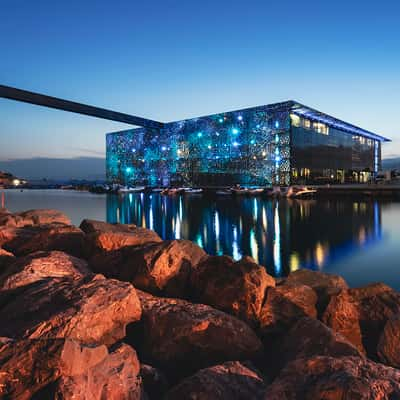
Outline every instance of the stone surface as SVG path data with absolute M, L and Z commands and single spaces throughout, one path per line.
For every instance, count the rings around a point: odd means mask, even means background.
M 288 284 L 279 286 L 275 288 L 268 288 L 265 300 L 260 315 L 260 329 L 263 335 L 276 334 L 284 333 L 295 323 L 300 319 L 307 316 L 314 318 L 318 317 L 316 308 L 317 296 L 314 290 L 307 286 L 299 284 L 297 285 Z
M 57 210 L 47 209 L 39 209 L 35 210 L 30 210 L 23 212 L 13 214 L 8 212 L 4 213 L 0 213 L 0 226 L 22 227 L 39 225 L 46 224 L 61 223 L 59 224 L 71 225 L 70 219 L 63 213 Z
M 308 270 L 309 269 L 301 269 L 290 273 L 284 284 L 301 284 L 309 286 L 316 291 L 318 297 L 317 308 L 319 313 L 322 314 L 325 308 L 328 304 L 332 295 L 339 293 L 343 289 L 347 289 L 348 285 L 342 277 L 337 275 Z
M 105 276 L 131 282 L 138 288 L 154 294 L 161 294 L 176 297 L 184 297 L 190 273 L 197 265 L 201 259 L 208 256 L 199 246 L 188 240 L 172 240 L 153 244 L 140 248 L 130 247 L 123 248 L 118 251 L 96 257 L 90 260 L 90 264 L 92 269 L 105 275 Z
M 68 339 L 27 339 L 15 341 L 8 341 L 0 347 L 0 399 L 16 399 L 27 400 L 32 398 L 39 399 L 87 399 L 96 400 L 109 399 L 113 400 L 122 399 L 142 399 L 141 379 L 138 375 L 139 369 L 139 363 L 134 350 L 125 344 L 120 345 L 109 354 L 106 346 L 88 347 Z
M 48 278 L 54 278 L 69 277 L 73 279 L 79 279 L 87 275 L 94 274 L 88 269 L 86 261 L 82 260 L 60 251 L 51 251 L 49 252 L 36 252 L 17 260 L 5 270 L 0 276 L 0 290 L 8 290 L 18 288 L 16 287 L 27 285 L 36 281 Z M 1 249 L 0 254 L 1 257 Z
M 318 320 L 306 317 L 299 320 L 290 330 L 283 340 L 282 346 L 279 348 L 282 366 L 291 361 L 300 358 L 310 358 L 314 356 L 330 356 L 334 357 L 347 356 L 363 356 L 361 352 L 341 335 L 326 326 Z
M 101 221 L 85 220 L 79 225 L 86 234 L 86 256 L 89 258 L 95 255 L 100 255 L 129 246 L 143 246 L 148 244 L 161 242 L 161 238 L 154 231 L 144 228 L 138 227 L 134 225 L 110 224 Z
M 275 280 L 267 274 L 265 268 L 259 265 L 250 257 L 245 257 L 236 263 L 231 257 L 225 256 L 215 256 L 207 258 L 199 264 L 197 268 L 192 271 L 191 279 L 192 294 L 196 301 L 207 304 L 233 315 L 252 324 L 257 324 L 264 299 L 266 288 L 275 286 Z
M 129 323 L 139 320 L 141 316 L 141 309 L 139 300 L 135 290 L 129 283 L 106 279 L 101 275 L 87 276 L 79 280 L 74 280 L 70 278 L 50 278 L 42 280 L 14 289 L 0 291 L 0 336 L 16 338 L 71 338 L 87 344 L 111 344 L 125 337 L 125 327 Z
M 23 256 L 38 251 L 44 251 L 57 250 L 65 252 L 78 257 L 82 256 L 84 248 L 84 234 L 80 229 L 72 226 L 56 223 L 54 224 L 33 226 L 20 228 L 10 227 L 6 227 L 0 228 L 0 246 L 18 256 Z
M 107 355 L 107 346 L 91 347 L 83 346 L 74 341 L 62 339 L 43 339 L 35 340 L 25 339 L 27 340 L 8 341 L 0 347 L 0 399 L 30 399 L 32 395 L 36 395 L 40 398 L 39 392 L 55 381 L 63 374 L 70 375 L 81 374 L 103 360 Z
M 380 337 L 378 344 L 377 350 L 378 356 L 380 361 L 388 365 L 396 368 L 400 368 L 400 314 L 396 314 L 386 322 L 384 329 Z
M 162 398 L 168 389 L 168 382 L 163 372 L 159 369 L 154 367 L 147 364 L 142 363 L 140 367 L 140 375 L 142 378 L 144 389 L 146 394 L 150 400 L 157 400 Z
M 349 294 L 357 306 L 361 330 L 363 338 L 363 344 L 370 358 L 377 359 L 377 354 L 376 354 L 379 338 L 387 321 L 395 315 L 400 313 L 400 294 L 388 286 L 381 283 L 376 283 L 361 288 L 349 289 Z
M 15 261 L 15 255 L 10 252 L 1 248 L 0 249 L 0 273 L 8 266 Z
M 135 351 L 129 346 L 125 344 L 120 344 L 106 357 L 100 362 L 80 375 L 63 375 L 57 383 L 55 394 L 55 399 L 59 400 L 63 399 L 67 400 L 71 399 L 78 400 L 145 400 L 145 398 L 142 381 L 139 375 L 140 365 Z
M 322 320 L 328 327 L 341 334 L 351 343 L 355 346 L 363 353 L 366 353 L 362 341 L 362 335 L 359 320 L 359 316 L 357 304 L 347 290 L 342 290 L 339 294 L 332 296 L 330 301 L 322 316 Z
M 142 359 L 146 362 L 159 367 L 168 374 L 185 375 L 198 369 L 229 360 L 250 360 L 258 357 L 263 349 L 262 344 L 253 331 L 248 325 L 236 318 L 205 305 L 199 304 L 193 304 L 183 300 L 168 298 L 158 298 L 138 291 L 142 306 L 143 312 L 140 329 L 140 334 L 135 337 L 134 347 L 143 355 Z
M 167 393 L 164 400 L 174 400 L 178 399 L 183 400 L 207 400 L 211 399 L 220 400 L 235 400 L 262 399 L 265 386 L 263 379 L 260 374 L 253 369 L 246 365 L 236 361 L 232 361 L 200 370 L 195 374 L 185 379 Z
M 336 358 L 323 356 L 309 359 L 299 359 L 289 364 L 267 389 L 264 396 L 265 400 L 368 400 L 392 400 L 400 398 L 400 371 L 359 357 L 342 357 Z

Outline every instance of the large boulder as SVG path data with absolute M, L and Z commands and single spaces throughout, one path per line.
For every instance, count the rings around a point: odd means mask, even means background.
M 340 334 L 332 330 L 316 319 L 306 317 L 301 319 L 293 326 L 285 337 L 279 350 L 281 358 L 281 365 L 285 365 L 291 361 L 300 358 L 310 358 L 319 355 L 335 357 L 346 356 L 356 356 L 363 357 L 363 354 Z
M 56 384 L 55 399 L 94 400 L 143 400 L 147 399 L 145 395 L 141 378 L 139 374 L 140 366 L 136 353 L 133 348 L 125 344 L 119 344 L 108 356 L 91 368 L 80 374 L 68 375 L 63 375 Z
M 343 290 L 338 294 L 332 296 L 330 301 L 322 316 L 322 320 L 328 327 L 341 334 L 351 343 L 355 346 L 363 353 L 366 353 L 362 341 L 362 337 L 360 325 L 358 308 L 357 304 L 347 290 Z
M 400 294 L 388 286 L 382 283 L 376 283 L 359 288 L 349 289 L 349 293 L 357 307 L 360 324 L 363 340 L 363 344 L 369 357 L 378 360 L 376 352 L 379 339 L 387 321 L 400 312 Z
M 185 379 L 167 393 L 164 400 L 174 400 L 178 399 L 183 400 L 207 400 L 211 399 L 216 400 L 243 400 L 254 399 L 252 400 L 262 399 L 265 386 L 262 376 L 253 368 L 237 361 L 232 361 L 200 370 L 193 375 Z
M 342 357 L 338 358 L 323 356 L 306 359 L 299 359 L 289 364 L 267 389 L 264 396 L 264 400 L 312 400 L 316 399 L 333 400 L 391 400 L 400 398 L 400 371 L 373 362 L 359 357 Z
M 131 395 L 141 393 L 141 382 L 138 376 L 139 364 L 134 350 L 123 344 L 109 354 L 106 346 L 86 346 L 68 339 L 25 339 L 23 340 L 7 340 L 0 344 L 0 398 L 27 400 L 32 398 L 87 399 L 99 400 L 104 399 L 141 399 L 142 397 Z
M 285 281 L 284 284 L 302 284 L 310 287 L 316 291 L 318 297 L 317 308 L 320 316 L 329 302 L 332 295 L 339 293 L 343 289 L 347 289 L 348 285 L 341 276 L 332 274 L 325 273 L 318 271 L 314 271 L 307 269 L 301 269 L 290 273 L 290 274 Z
M 216 256 L 207 258 L 199 264 L 197 268 L 192 271 L 191 278 L 192 295 L 196 301 L 210 305 L 220 310 L 224 311 L 252 324 L 257 325 L 267 287 L 271 287 L 275 286 L 275 282 L 274 278 L 268 275 L 264 267 L 260 266 L 250 257 L 245 257 L 235 263 L 231 257 L 225 256 Z
M 236 318 L 203 304 L 193 304 L 183 300 L 168 298 L 158 298 L 145 293 L 138 291 L 142 306 L 143 314 L 139 331 L 133 336 L 134 346 L 138 351 L 144 361 L 159 367 L 167 373 L 175 376 L 188 374 L 200 368 L 205 367 L 229 360 L 248 360 L 255 359 L 264 348 L 254 332 L 248 325 Z
M 57 251 L 40 251 L 21 258 L 16 261 L 0 274 L 0 290 L 8 290 L 18 288 L 16 287 L 27 285 L 36 281 L 48 278 L 54 278 L 69 277 L 77 280 L 87 275 L 94 275 L 87 267 L 87 262 L 63 252 Z
M 15 255 L 10 252 L 1 248 L 0 249 L 0 273 L 9 265 L 15 261 Z
M 86 233 L 86 255 L 89 258 L 95 255 L 102 255 L 105 253 L 120 249 L 129 246 L 143 246 L 148 244 L 161 242 L 161 238 L 154 231 L 134 225 L 111 224 L 100 221 L 84 220 L 79 227 Z
M 103 255 L 95 257 L 90 260 L 90 265 L 93 270 L 103 274 L 108 277 L 131 282 L 136 287 L 154 294 L 176 297 L 184 297 L 186 291 L 190 273 L 194 270 L 199 262 L 208 255 L 202 249 L 192 242 L 187 240 L 172 240 L 148 245 L 144 247 L 126 247 L 116 251 Z
M 15 338 L 71 338 L 86 344 L 111 344 L 125 337 L 125 327 L 129 323 L 139 320 L 141 316 L 141 309 L 139 300 L 135 290 L 129 283 L 106 279 L 102 275 L 90 276 L 90 275 L 78 280 L 67 278 L 47 278 L 15 289 L 0 291 L 0 336 Z
M 317 318 L 317 312 L 316 308 L 317 296 L 314 290 L 307 286 L 299 284 L 296 285 L 289 284 L 268 288 L 265 300 L 260 313 L 260 331 L 264 336 L 281 334 L 287 332 L 288 329 L 300 319 L 307 316 L 313 318 Z
M 37 225 L 59 223 L 67 225 L 71 225 L 70 219 L 63 213 L 57 210 L 47 209 L 36 209 L 12 214 L 8 212 L 0 213 L 0 226 L 22 227 L 29 226 L 33 226 Z
M 388 365 L 396 368 L 400 368 L 400 314 L 396 314 L 386 322 L 384 329 L 380 337 L 378 344 L 377 350 L 378 356 L 380 361 Z
M 75 256 L 80 257 L 83 255 L 85 235 L 79 228 L 69 225 L 54 223 L 55 224 L 42 225 L 19 228 L 11 227 L 0 228 L 0 246 L 18 256 L 23 256 L 38 251 L 60 250 Z

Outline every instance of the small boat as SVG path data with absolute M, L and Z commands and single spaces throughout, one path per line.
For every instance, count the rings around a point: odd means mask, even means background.
M 216 195 L 221 196 L 230 196 L 232 195 L 232 191 L 229 189 L 227 190 L 218 190 L 216 191 Z
M 286 197 L 291 198 L 295 198 L 299 199 L 304 198 L 308 198 L 314 196 L 317 192 L 317 190 L 308 188 L 305 186 L 290 186 L 287 191 L 286 196 Z
M 188 188 L 190 189 L 185 189 L 184 192 L 186 194 L 201 194 L 203 193 L 203 189 L 199 188 L 196 189 L 192 188 Z
M 235 195 L 245 195 L 249 193 L 249 189 L 240 187 L 239 185 L 235 186 L 236 187 L 231 188 L 231 192 Z
M 142 192 L 146 189 L 145 188 L 144 186 L 131 187 L 127 187 L 125 186 L 118 189 L 119 193 L 137 193 Z
M 255 196 L 263 194 L 265 190 L 263 189 L 265 188 L 256 188 L 252 189 L 248 189 L 248 192 L 246 192 L 250 195 Z
M 170 189 L 165 189 L 160 193 L 163 195 L 178 195 L 184 193 L 184 189 L 182 188 L 168 188 Z

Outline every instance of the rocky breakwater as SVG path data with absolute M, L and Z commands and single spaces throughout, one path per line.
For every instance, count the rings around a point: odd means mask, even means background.
M 35 210 L 14 214 L 0 209 L 0 399 L 192 399 L 266 399 L 290 400 L 303 399 L 400 399 L 400 294 L 380 282 L 361 288 L 349 288 L 341 277 L 307 270 L 296 271 L 284 279 L 276 280 L 248 256 L 237 262 L 226 256 L 210 256 L 193 243 L 184 240 L 162 241 L 156 233 L 133 225 L 122 225 L 86 220 L 78 227 L 73 226 L 64 214 L 51 210 Z

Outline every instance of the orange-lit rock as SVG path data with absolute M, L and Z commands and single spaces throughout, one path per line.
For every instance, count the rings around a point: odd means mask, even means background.
M 13 214 L 8 212 L 0 213 L 0 226 L 22 227 L 29 226 L 48 224 L 59 223 L 67 225 L 71 225 L 71 221 L 65 214 L 57 210 L 47 209 L 38 209 L 36 210 L 30 210 L 23 212 Z
M 80 227 L 86 234 L 86 247 L 85 252 L 88 258 L 89 258 L 97 254 L 101 257 L 104 253 L 120 249 L 129 246 L 142 246 L 148 244 L 161 242 L 161 238 L 154 231 L 133 225 L 111 224 L 99 221 L 85 220 L 81 223 Z
M 400 368 L 400 314 L 396 314 L 386 322 L 384 329 L 380 337 L 378 344 L 377 350 L 378 356 L 380 361 L 388 365 L 396 368 Z
M 381 283 L 377 283 L 358 288 L 348 290 L 349 294 L 357 306 L 358 313 L 363 340 L 363 344 L 369 357 L 376 359 L 376 352 L 379 339 L 387 321 L 395 315 L 400 313 L 400 294 L 388 286 Z
M 254 369 L 242 363 L 235 361 L 232 361 L 200 370 L 198 372 L 182 381 L 170 390 L 165 397 L 166 400 L 191 400 L 195 399 L 204 400 L 208 399 L 229 400 L 236 400 L 263 399 L 263 395 L 265 390 L 265 385 L 262 376 Z
M 160 294 L 177 297 L 183 297 L 185 293 L 190 273 L 203 258 L 207 257 L 206 253 L 198 246 L 192 242 L 187 240 L 171 240 L 138 248 L 134 247 L 127 247 L 114 252 L 109 253 L 103 256 L 97 256 L 90 260 L 90 264 L 92 269 L 105 275 L 105 276 L 131 282 L 136 287 L 155 294 Z
M 75 256 L 79 257 L 83 254 L 84 244 L 84 234 L 80 229 L 73 226 L 56 223 L 54 224 L 33 226 L 20 228 L 10 227 L 0 227 L 0 246 L 18 256 L 23 256 L 38 251 L 60 250 Z
M 103 360 L 81 374 L 63 374 L 57 383 L 55 394 L 55 399 L 94 400 L 146 400 L 147 398 L 144 393 L 142 380 L 139 374 L 140 366 L 136 353 L 131 347 L 125 344 L 120 344 L 109 353 Z
M 258 323 L 266 289 L 275 285 L 275 280 L 267 274 L 265 268 L 259 265 L 250 257 L 245 257 L 236 263 L 231 257 L 225 256 L 209 257 L 199 264 L 197 268 L 193 270 L 191 277 L 192 294 L 197 301 L 210 305 L 235 316 L 254 325 Z
M 236 318 L 205 305 L 199 304 L 193 304 L 183 300 L 168 298 L 158 298 L 138 291 L 142 306 L 143 314 L 140 324 L 140 335 L 135 336 L 137 341 L 134 345 L 142 356 L 152 364 L 160 367 L 167 373 L 180 375 L 192 372 L 200 368 L 229 360 L 250 360 L 259 356 L 263 348 L 262 344 L 253 331 L 248 325 Z
M 337 275 L 308 270 L 309 269 L 301 269 L 291 273 L 285 281 L 284 284 L 302 284 L 310 287 L 316 291 L 318 298 L 317 309 L 320 314 L 322 313 L 329 302 L 332 295 L 339 293 L 343 289 L 347 289 L 348 285 L 342 277 Z
M 355 346 L 363 353 L 365 352 L 362 341 L 362 337 L 359 319 L 359 316 L 357 304 L 347 290 L 342 290 L 339 294 L 332 296 L 330 301 L 322 317 L 322 321 L 333 330 L 341 334 L 351 343 Z
M 40 251 L 21 258 L 16 261 L 0 275 L 0 290 L 8 290 L 18 288 L 16 287 L 27 285 L 36 281 L 48 278 L 54 278 L 69 277 L 73 279 L 79 279 L 87 275 L 94 275 L 88 268 L 86 261 L 72 256 L 66 253 L 58 251 L 42 252 Z
M 272 288 L 268 288 L 266 296 L 260 315 L 260 329 L 263 335 L 285 333 L 295 323 L 300 319 L 307 316 L 314 318 L 318 317 L 316 308 L 317 296 L 314 290 L 307 286 L 299 284 L 297 285 L 287 284 Z
M 282 365 L 286 365 L 290 361 L 301 358 L 310 358 L 316 356 L 330 356 L 334 357 L 347 356 L 358 356 L 363 357 L 362 353 L 345 338 L 338 333 L 332 330 L 316 319 L 305 317 L 298 321 L 290 330 L 284 338 L 279 350 L 281 358 Z
M 6 341 L 2 346 L 0 343 L 0 398 L 27 400 L 32 398 L 43 399 L 51 398 L 64 399 L 91 399 L 95 400 L 108 399 L 142 399 L 141 379 L 138 375 L 139 365 L 135 351 L 127 345 L 120 345 L 109 354 L 106 346 L 89 347 L 68 339 L 24 339 L 26 340 Z
M 87 344 L 111 344 L 125 337 L 125 327 L 129 323 L 139 320 L 141 316 L 141 309 L 139 300 L 135 290 L 129 283 L 106 279 L 101 275 L 95 276 L 87 276 L 79 280 L 68 278 L 50 278 L 42 280 L 14 289 L 0 291 L 0 336 L 16 338 L 71 338 Z
M 289 364 L 267 389 L 264 396 L 264 400 L 356 400 L 388 400 L 400 398 L 400 371 L 359 357 L 342 357 L 336 358 L 323 356 L 306 359 L 299 359 Z

